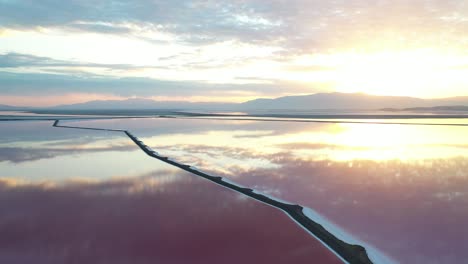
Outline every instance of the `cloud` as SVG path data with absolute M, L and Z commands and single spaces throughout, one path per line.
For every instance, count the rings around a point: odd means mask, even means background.
M 199 80 L 188 81 L 168 80 L 163 80 L 145 77 L 121 77 L 116 73 L 112 75 L 107 74 L 115 70 L 124 72 L 145 69 L 171 69 L 178 66 L 168 64 L 164 66 L 145 66 L 129 64 L 109 64 L 59 60 L 48 57 L 13 52 L 0 55 L 0 67 L 6 70 L 0 72 L 0 92 L 5 96 L 60 95 L 71 93 L 81 93 L 111 95 L 122 97 L 180 97 L 209 96 L 223 97 L 268 96 L 275 95 L 279 96 L 291 93 L 310 93 L 324 91 L 329 88 L 327 84 L 322 83 L 315 87 L 308 84 L 272 79 L 239 76 L 235 80 L 240 83 L 215 83 Z M 202 61 L 193 61 L 180 66 L 189 69 L 204 69 L 223 66 L 220 62 Z M 107 75 L 93 73 L 93 69 L 104 69 Z M 241 63 L 239 59 L 226 63 L 232 65 Z M 179 54 L 183 57 L 191 54 Z M 91 67 L 90 71 L 83 70 Z
M 189 1 L 185 0 L 173 1 L 101 1 L 97 4 L 89 1 L 77 1 L 67 2 L 52 0 L 42 2 L 26 1 L 4 1 L 0 3 L 1 11 L 0 23 L 5 27 L 14 28 L 59 27 L 103 33 L 131 33 L 137 28 L 155 31 L 156 30 L 170 32 L 180 35 L 181 40 L 202 43 L 208 41 L 237 38 L 256 38 L 258 32 L 268 31 L 278 25 L 278 21 L 270 21 L 253 10 L 250 3 L 245 4 L 226 1 Z
M 94 93 L 126 96 L 191 96 L 232 97 L 231 101 L 249 100 L 255 97 L 306 94 L 335 90 L 339 85 L 333 72 L 336 68 L 331 57 L 326 63 L 311 61 L 304 64 L 299 63 L 301 56 L 355 53 L 364 54 L 383 51 L 416 50 L 447 50 L 456 54 L 465 53 L 468 40 L 468 10 L 463 1 L 421 0 L 408 1 L 396 0 L 371 1 L 367 0 L 337 1 L 307 0 L 219 0 L 177 0 L 173 1 L 155 0 L 103 0 L 98 3 L 87 0 L 60 1 L 4 0 L 0 2 L 0 33 L 12 39 L 1 52 L 10 52 L 0 56 L 0 68 L 25 75 L 10 75 L 0 72 L 1 92 L 7 95 L 36 95 L 42 93 Z M 345 79 L 342 92 L 371 89 Z M 460 93 L 459 78 L 451 78 L 453 84 L 448 85 Z M 24 39 L 37 40 L 38 46 L 24 44 Z M 429 91 L 413 86 L 420 93 Z M 75 56 L 78 60 L 66 61 L 70 56 Z M 233 83 L 237 84 L 213 84 L 212 82 Z M 25 68 L 37 74 L 26 73 Z M 54 48 L 48 47 L 52 41 Z M 293 82 L 285 80 L 302 80 Z
M 22 53 L 10 52 L 0 55 L 0 68 L 32 68 L 46 72 L 51 72 L 62 73 L 76 71 L 80 71 L 84 68 L 100 68 L 110 70 L 133 71 L 133 70 L 140 71 L 150 69 L 175 70 L 179 70 L 183 69 L 194 70 L 216 69 L 221 67 L 236 66 L 242 66 L 249 62 L 253 62 L 257 59 L 261 59 L 264 57 L 256 56 L 245 56 L 222 58 L 204 58 L 195 52 L 187 52 L 160 58 L 154 60 L 157 65 L 114 64 L 106 63 L 92 63 L 79 61 L 59 60 L 53 58 Z M 330 69 L 325 67 L 320 68 L 318 67 L 314 70 L 325 70 Z M 255 81 L 266 81 L 258 78 Z M 244 78 L 240 77 L 239 79 L 247 80 L 249 78 Z M 313 70 L 311 67 L 306 70 Z M 251 78 L 252 82 L 255 78 Z
M 348 47 L 366 42 L 373 48 L 390 41 L 395 45 L 402 44 L 420 46 L 429 40 L 433 44 L 440 44 L 440 37 L 461 41 L 461 34 L 467 32 L 466 26 L 468 14 L 464 1 L 420 0 L 410 1 L 373 1 L 365 0 L 343 1 L 295 0 L 288 1 L 278 0 L 265 1 L 261 0 L 240 0 L 226 1 L 200 0 L 156 1 L 142 0 L 134 1 L 112 0 L 93 2 L 84 0 L 66 1 L 53 0 L 43 1 L 20 0 L 0 2 L 0 24 L 7 28 L 21 28 L 54 27 L 100 33 L 137 35 L 143 31 L 152 32 L 164 32 L 173 34 L 178 41 L 199 44 L 229 40 L 236 40 L 252 43 L 276 42 L 286 48 L 287 52 Z
M 35 68 L 61 67 L 70 68 L 105 68 L 109 69 L 130 70 L 134 69 L 155 68 L 161 68 L 154 66 L 142 66 L 127 64 L 111 64 L 91 63 L 87 63 L 71 61 L 57 60 L 52 58 L 46 57 L 37 56 L 29 54 L 11 52 L 11 53 L 0 54 L 0 68 L 18 68 L 22 67 Z
M 271 83 L 233 84 L 218 84 L 199 81 L 180 81 L 160 80 L 142 77 L 128 77 L 122 78 L 110 76 L 95 75 L 90 73 L 80 73 L 77 77 L 76 72 L 64 72 L 64 74 L 28 73 L 13 73 L 0 71 L 0 79 L 2 84 L 0 91 L 1 95 L 40 95 L 45 94 L 49 95 L 64 94 L 72 92 L 110 94 L 126 97 L 139 96 L 227 96 L 226 97 L 238 95 L 243 96 L 247 93 L 257 95 L 263 95 L 280 94 L 294 92 L 314 92 L 313 88 L 306 85 L 297 84 L 273 80 Z

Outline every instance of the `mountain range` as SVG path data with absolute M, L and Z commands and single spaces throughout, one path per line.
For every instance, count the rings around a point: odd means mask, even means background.
M 197 110 L 232 110 L 237 111 L 260 110 L 307 110 L 346 109 L 379 110 L 385 109 L 393 111 L 415 108 L 424 108 L 439 107 L 443 106 L 444 110 L 449 109 L 454 106 L 461 107 L 468 106 L 468 96 L 444 98 L 442 99 L 424 99 L 412 97 L 392 96 L 383 96 L 369 95 L 361 93 L 321 93 L 309 95 L 289 96 L 281 97 L 273 99 L 257 99 L 241 103 L 199 103 L 175 101 L 156 101 L 148 99 L 106 100 L 99 100 L 76 104 L 62 105 L 46 108 L 52 110 L 88 110 L 123 109 L 127 110 L 158 109 Z M 0 105 L 0 110 L 16 110 L 21 109 L 20 107 Z
M 226 103 L 213 103 L 173 101 L 157 101 L 149 99 L 135 98 L 130 99 L 122 100 L 99 100 L 91 101 L 83 103 L 66 105 L 61 105 L 53 107 L 50 109 L 63 110 L 99 110 L 122 109 L 130 110 L 134 109 L 138 110 L 145 109 L 216 109 L 225 108 L 229 109 L 236 106 L 236 104 Z
M 21 110 L 26 108 L 24 107 L 12 106 L 8 105 L 0 104 L 0 111 L 8 111 Z
M 361 93 L 319 93 L 317 94 L 298 96 L 289 96 L 272 99 L 258 99 L 246 102 L 241 104 L 243 108 L 248 109 L 294 109 L 298 110 L 321 109 L 353 109 L 374 110 L 386 108 L 401 108 L 422 107 L 451 106 L 468 105 L 468 96 L 460 97 L 455 97 L 439 99 L 424 99 L 412 97 L 394 96 L 383 96 L 369 95 Z

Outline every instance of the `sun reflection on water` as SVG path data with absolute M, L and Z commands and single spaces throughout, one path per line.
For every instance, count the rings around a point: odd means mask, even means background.
M 394 159 L 403 160 L 415 160 L 437 158 L 447 158 L 467 155 L 466 147 L 468 146 L 468 140 L 459 132 L 467 129 L 463 128 L 453 129 L 453 127 L 444 126 L 432 127 L 425 129 L 418 126 L 400 125 L 354 124 L 335 124 L 329 126 L 333 128 L 327 131 L 319 130 L 310 130 L 284 135 L 283 139 L 281 140 L 283 144 L 293 144 L 296 146 L 295 151 L 299 155 L 306 155 L 315 157 L 319 159 L 346 160 L 360 159 L 371 160 L 390 160 Z M 313 146 L 309 143 L 315 143 Z

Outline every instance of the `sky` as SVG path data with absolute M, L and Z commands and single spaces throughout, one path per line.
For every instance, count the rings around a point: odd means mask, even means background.
M 326 92 L 362 92 L 370 94 L 435 98 L 468 95 L 468 1 L 462 0 L 209 0 L 135 0 L 131 1 L 51 0 L 0 0 L 0 104 L 38 106 L 45 106 L 99 100 L 141 98 L 169 101 L 218 102 L 241 102 L 261 97 L 265 98 Z

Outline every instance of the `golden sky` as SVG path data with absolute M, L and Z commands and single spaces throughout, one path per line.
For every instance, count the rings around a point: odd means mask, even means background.
M 52 1 L 0 0 L 0 104 L 25 105 L 50 105 L 100 99 L 120 99 L 139 97 L 169 100 L 240 102 L 259 97 L 273 97 L 324 92 L 360 92 L 382 95 L 397 95 L 430 98 L 468 95 L 468 2 L 461 0 L 372 1 L 368 0 L 335 1 L 301 0 L 242 0 L 220 1 L 209 0 L 151 1 L 101 1 L 97 4 L 89 1 Z

